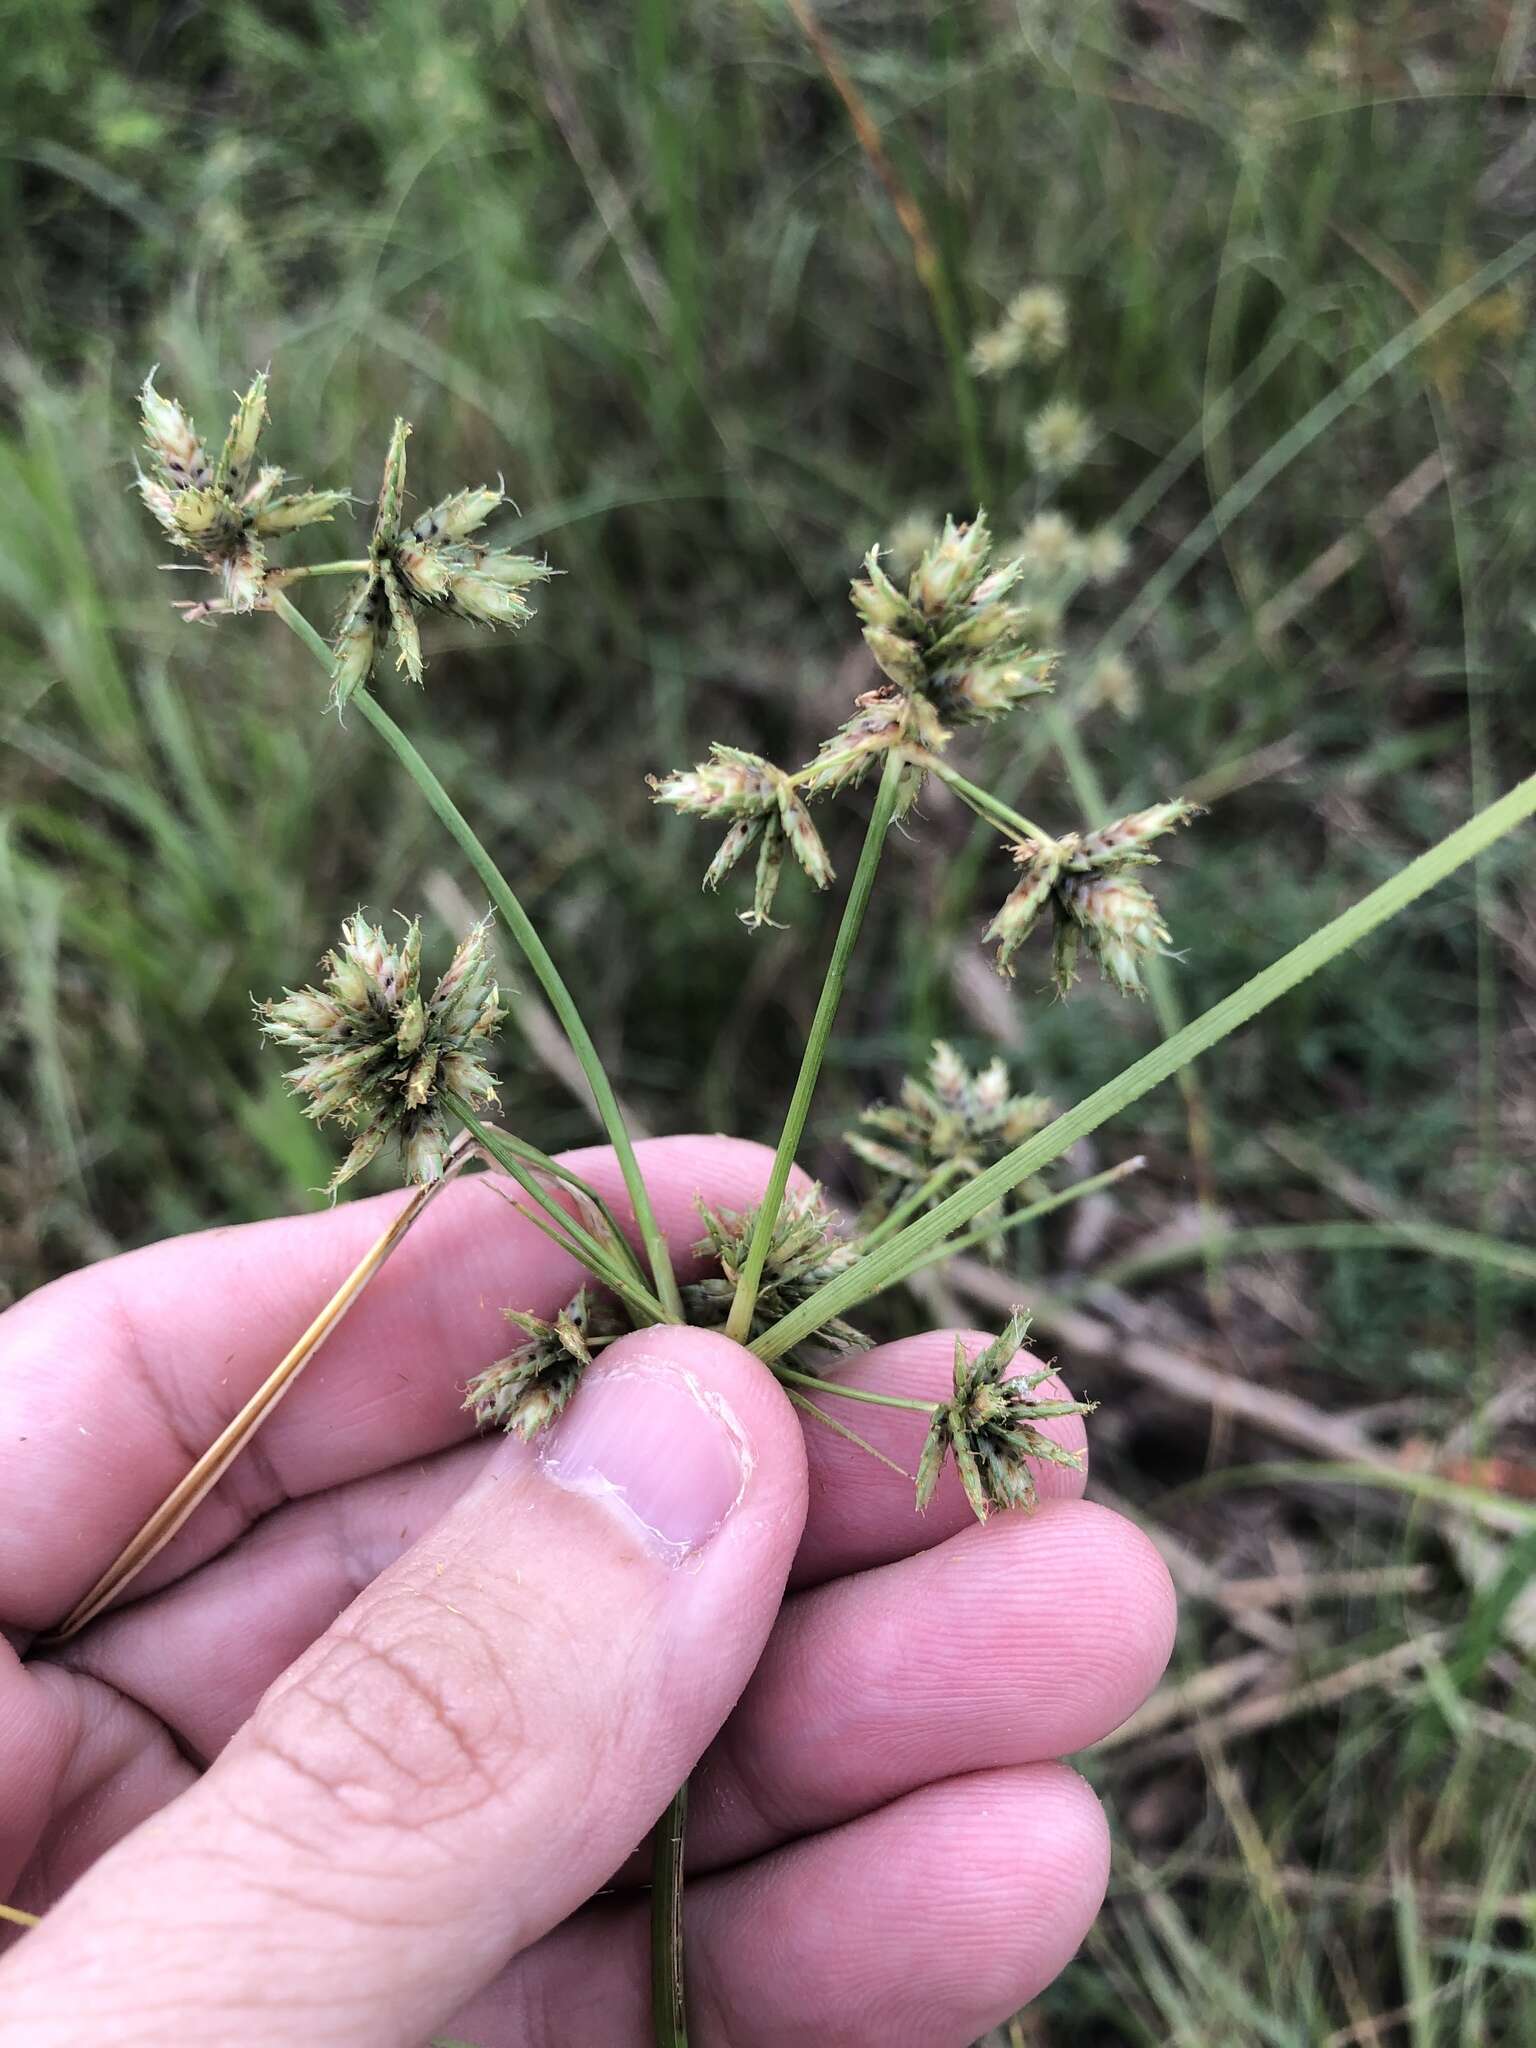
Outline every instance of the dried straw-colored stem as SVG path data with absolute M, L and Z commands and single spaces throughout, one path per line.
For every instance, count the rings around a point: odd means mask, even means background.
M 71 1638 L 112 1603 L 179 1531 L 261 1427 L 436 1195 L 470 1158 L 468 1139 L 457 1142 L 443 1178 L 416 1191 L 261 1385 L 154 1512 L 48 1639 L 54 1644 Z

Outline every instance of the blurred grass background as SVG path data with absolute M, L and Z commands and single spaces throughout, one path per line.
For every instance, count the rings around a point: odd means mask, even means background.
M 1536 228 L 1536 10 L 1528 0 L 826 4 L 816 41 L 774 0 L 162 6 L 26 0 L 6 11 L 0 204 L 5 270 L 0 448 L 0 1269 L 11 1294 L 125 1244 L 314 1201 L 332 1151 L 294 1112 L 251 1027 L 249 997 L 306 975 L 346 908 L 429 905 L 442 931 L 475 902 L 423 808 L 360 729 L 322 718 L 318 675 L 275 621 L 184 627 L 131 483 L 133 392 L 150 362 L 214 433 L 236 380 L 273 364 L 272 459 L 370 498 L 392 414 L 414 418 L 413 481 L 423 499 L 502 471 L 522 513 L 506 526 L 564 572 L 517 643 L 436 633 L 424 698 L 385 686 L 542 921 L 636 1114 L 653 1130 L 716 1126 L 771 1139 L 819 981 L 827 914 L 788 883 L 790 930 L 751 938 L 697 884 L 710 843 L 650 809 L 642 779 L 725 738 L 801 759 L 869 678 L 845 590 L 864 546 L 983 497 L 1005 536 L 1043 503 L 1023 428 L 1047 398 L 1075 398 L 1097 421 L 1093 459 L 1050 500 L 1085 528 L 1119 522 L 1130 565 L 1071 608 L 1057 718 L 1018 720 L 966 764 L 1049 825 L 1079 824 L 1085 759 L 1111 810 L 1182 791 L 1213 805 L 1161 873 L 1185 1014 L 1211 1003 L 1532 766 L 1536 371 L 1521 241 Z M 1179 1659 L 1142 1726 L 1086 1763 L 1117 1821 L 1113 1900 L 1083 1959 L 1007 2037 L 1015 2043 L 1513 2043 L 1536 2039 L 1536 1781 L 1531 1194 L 1536 948 L 1528 839 L 1516 838 L 1227 1046 L 1081 1150 L 1083 1169 L 1143 1150 L 1149 1172 L 1020 1249 L 1006 1281 L 956 1269 L 890 1326 L 1031 1298 L 1070 1378 L 1100 1397 L 1094 1487 L 1154 1530 L 1186 1594 Z M 856 1198 L 838 1129 L 944 1034 L 1066 1104 L 1146 1048 L 1161 1020 L 1094 987 L 1049 1003 L 1043 954 L 1002 985 L 976 943 L 1008 872 L 939 793 L 890 867 L 823 1093 L 807 1163 Z M 963 351 L 1033 279 L 1067 295 L 1073 340 L 1060 366 L 978 382 Z M 591 1129 L 529 1007 L 504 1059 L 506 1119 L 551 1150 Z M 1413 349 L 1393 339 L 1480 267 L 1512 251 L 1510 276 Z M 880 177 L 827 71 L 830 51 L 866 103 L 887 160 Z M 886 181 L 912 201 L 935 258 L 928 290 Z M 1371 364 L 1360 398 L 1322 430 L 1311 411 Z M 1105 652 L 1130 660 L 1136 696 L 1104 699 Z M 827 815 L 846 868 L 858 805 Z M 309 553 L 355 552 L 346 521 Z

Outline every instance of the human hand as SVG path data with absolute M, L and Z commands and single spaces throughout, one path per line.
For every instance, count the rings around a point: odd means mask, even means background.
M 507 1347 L 504 1304 L 550 1314 L 578 1283 L 570 1260 L 471 1181 L 443 1193 L 280 1409 L 117 1610 L 62 1648 L 21 1655 L 68 1610 L 242 1402 L 373 1237 L 396 1197 L 168 1242 L 88 1269 L 23 1301 L 0 1328 L 0 1897 L 47 1916 L 0 1961 L 0 2048 L 186 2042 L 418 2047 L 436 2028 L 491 2048 L 640 2048 L 648 2040 L 646 1910 L 631 1854 L 696 1762 L 688 1848 L 687 1957 L 696 2048 L 807 2042 L 958 2048 L 1031 1997 L 1068 1961 L 1101 1902 L 1108 1852 L 1097 1801 L 1055 1757 L 1087 1746 L 1131 1712 L 1157 1680 L 1171 1644 L 1172 1596 L 1158 1556 L 1129 1524 L 1081 1501 L 1081 1475 L 1045 1467 L 1040 1510 L 975 1524 L 951 1471 L 921 1518 L 904 1479 L 791 1408 L 767 1371 L 721 1335 L 646 1329 L 607 1349 L 546 1441 L 469 1442 L 462 1384 Z M 750 1207 L 766 1180 L 767 1153 L 734 1140 L 689 1138 L 642 1145 L 641 1163 L 674 1254 L 698 1235 L 692 1197 Z M 929 1399 L 946 1391 L 954 1337 L 940 1332 L 863 1354 L 843 1371 L 853 1382 Z M 861 1407 L 859 1432 L 910 1468 L 921 1417 Z M 610 1154 L 580 1153 L 571 1162 L 626 1214 Z M 1045 1425 L 1076 1445 L 1080 1420 Z

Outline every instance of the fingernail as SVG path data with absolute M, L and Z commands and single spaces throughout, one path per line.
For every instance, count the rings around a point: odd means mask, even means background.
M 621 1515 L 654 1555 L 674 1565 L 697 1553 L 717 1533 L 742 1496 L 751 1467 L 750 1449 L 729 1407 L 689 1373 L 664 1358 L 629 1355 L 622 1366 L 590 1369 L 574 1402 L 545 1441 L 538 1459 L 546 1476 L 566 1490 L 602 1499 Z

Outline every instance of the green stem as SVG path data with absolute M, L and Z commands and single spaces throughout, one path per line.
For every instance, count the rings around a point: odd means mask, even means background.
M 887 834 L 894 818 L 905 761 L 894 750 L 887 755 L 861 854 L 845 905 L 795 1085 L 726 1326 L 726 1334 L 743 1344 L 750 1332 L 764 1267 L 844 986 L 851 957 L 862 924 Z
M 345 575 L 356 576 L 371 572 L 372 565 L 368 559 L 354 560 L 341 559 L 269 571 L 265 586 L 269 595 L 299 582 L 316 578 Z
M 918 1412 L 931 1417 L 937 1403 L 887 1395 L 834 1382 L 776 1364 L 773 1368 L 775 1377 L 791 1385 L 866 1404 Z
M 983 788 L 971 782 L 947 765 L 937 760 L 930 760 L 926 765 L 979 815 L 1012 835 L 1049 845 L 1054 843 L 1053 836 Z
M 1536 1282 L 1536 1253 L 1525 1247 L 1464 1230 L 1432 1224 L 1337 1220 L 1311 1223 L 1231 1227 L 1123 1257 L 1104 1266 L 1087 1281 L 1059 1290 L 1063 1300 L 1072 1300 L 1098 1286 L 1119 1287 L 1199 1261 L 1212 1249 L 1229 1259 L 1310 1251 L 1339 1252 L 1418 1252 L 1429 1257 L 1468 1264 L 1488 1274 L 1498 1274 L 1529 1285 Z
M 350 700 L 390 748 L 473 867 L 540 984 L 563 1029 L 592 1092 L 597 1113 L 615 1153 L 667 1321 L 682 1323 L 685 1319 L 667 1244 L 658 1224 L 614 1092 L 576 1004 L 531 920 L 482 843 L 409 738 L 365 688 Z M 331 653 L 327 643 L 279 590 L 272 595 L 272 609 L 330 670 Z
M 1018 1184 L 1037 1173 L 1076 1142 L 1174 1074 L 1388 920 L 1536 812 L 1536 775 L 1532 775 L 1410 862 L 1395 875 L 1114 1078 L 878 1249 L 829 1281 L 752 1342 L 751 1349 L 767 1362 L 778 1358 L 832 1318 L 881 1289 Z
M 645 1274 L 609 1203 L 587 1182 L 556 1159 L 499 1126 L 487 1124 L 486 1129 L 510 1149 L 515 1156 L 536 1173 L 548 1175 L 574 1190 L 595 1208 L 611 1232 L 616 1252 L 625 1259 L 635 1281 L 644 1286 Z
M 652 2019 L 656 2048 L 687 2048 L 686 2002 L 684 1976 L 682 1911 L 684 1851 L 688 1790 L 686 1779 L 653 1830 L 653 1864 L 650 1918 Z
M 872 1250 L 902 1226 L 914 1214 L 920 1211 L 961 1169 L 959 1161 L 949 1160 L 936 1169 L 922 1181 L 870 1230 L 861 1237 L 861 1250 Z
M 888 1285 L 899 1284 L 930 1265 L 959 1255 L 993 1241 L 1000 1235 L 1010 1232 L 1116 1183 L 1143 1169 L 1146 1161 L 1138 1155 L 1002 1218 L 994 1225 L 989 1225 L 947 1242 L 919 1256 Z
M 479 1121 L 467 1103 L 450 1093 L 445 1098 L 445 1106 L 491 1158 L 543 1209 L 552 1222 L 547 1231 L 568 1252 L 590 1268 L 596 1277 L 619 1294 L 646 1324 L 668 1321 L 660 1302 L 629 1272 L 617 1263 L 607 1247 L 542 1188 L 514 1149 L 497 1133 Z

